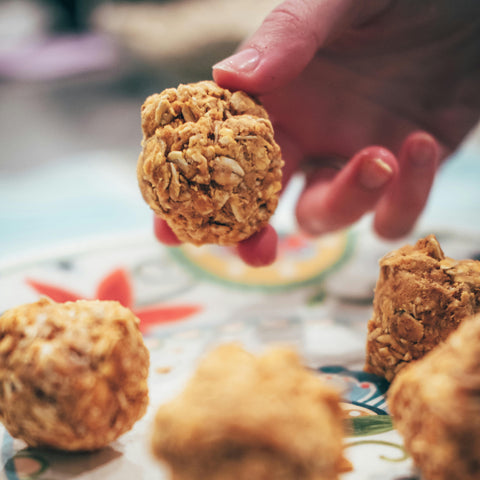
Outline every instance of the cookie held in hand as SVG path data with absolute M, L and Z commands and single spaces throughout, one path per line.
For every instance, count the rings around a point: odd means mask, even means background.
M 145 414 L 148 403 L 148 385 L 149 355 L 138 327 L 138 319 L 118 302 L 81 300 L 74 302 L 59 303 L 43 298 L 37 302 L 10 309 L 0 317 L 0 420 L 12 436 L 23 440 L 30 446 L 51 448 L 71 451 L 94 450 L 105 446 L 129 430 Z
M 254 99 L 242 91 L 232 92 L 222 88 L 211 81 L 204 81 L 180 86 L 149 96 L 142 107 L 143 148 L 138 161 L 137 173 L 140 189 L 145 200 L 158 216 L 162 217 L 181 241 L 199 245 L 210 243 L 222 245 L 235 245 L 263 228 L 268 222 L 277 207 L 281 183 L 283 162 L 280 150 L 274 139 L 274 132 L 265 109 Z

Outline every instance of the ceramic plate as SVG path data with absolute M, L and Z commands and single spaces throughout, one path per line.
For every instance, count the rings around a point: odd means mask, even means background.
M 367 265 L 357 263 L 369 258 L 378 258 L 379 252 L 358 255 L 361 247 L 345 232 L 321 241 L 314 241 L 299 237 L 282 237 L 281 257 L 275 267 L 258 271 L 258 277 L 237 263 L 237 259 L 228 251 L 169 249 L 161 246 L 150 237 L 96 240 L 86 244 L 57 249 L 48 254 L 4 265 L 0 269 L 0 311 L 47 295 L 58 301 L 86 298 L 115 299 L 131 309 L 140 319 L 145 341 L 151 353 L 150 390 L 150 406 L 146 415 L 132 430 L 107 447 L 95 453 L 72 454 L 28 448 L 22 441 L 12 438 L 4 429 L 0 429 L 1 478 L 11 480 L 55 480 L 78 479 L 93 480 L 168 479 L 167 472 L 151 457 L 148 444 L 152 419 L 157 407 L 180 392 L 202 355 L 219 343 L 237 341 L 255 353 L 272 344 L 288 344 L 298 349 L 306 365 L 343 391 L 343 407 L 349 433 L 346 439 L 346 453 L 354 469 L 343 476 L 344 480 L 402 480 L 418 478 L 387 411 L 385 396 L 388 385 L 384 380 L 362 372 L 367 321 L 371 312 L 372 281 L 377 277 L 376 260 Z M 362 275 L 367 282 L 359 291 L 358 272 L 369 271 L 373 275 Z M 357 292 L 349 297 L 345 292 Z

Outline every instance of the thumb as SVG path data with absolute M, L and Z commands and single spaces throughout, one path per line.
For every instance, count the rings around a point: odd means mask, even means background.
M 240 51 L 213 66 L 213 78 L 220 86 L 234 90 L 244 90 L 252 94 L 262 94 L 284 85 L 301 73 L 313 57 L 318 49 L 343 30 L 353 25 L 367 20 L 385 8 L 393 0 L 365 0 L 361 2 L 357 0 L 286 0 L 278 6 L 267 16 L 258 30 L 242 46 Z

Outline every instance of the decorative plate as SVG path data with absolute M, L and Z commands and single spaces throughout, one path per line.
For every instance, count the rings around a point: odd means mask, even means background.
M 279 234 L 279 246 L 278 257 L 274 264 L 267 267 L 257 268 L 249 267 L 231 253 L 229 249 L 213 245 L 205 245 L 201 247 L 187 245 L 170 250 L 176 259 L 182 263 L 189 269 L 200 276 L 225 284 L 265 290 L 277 290 L 288 289 L 320 281 L 330 273 L 336 270 L 348 259 L 353 247 L 353 235 L 347 231 L 340 232 L 327 235 L 319 239 L 312 239 L 299 233 Z
M 308 366 L 344 392 L 343 406 L 349 434 L 346 440 L 346 453 L 354 469 L 342 477 L 346 480 L 396 480 L 417 479 L 411 460 L 405 452 L 386 409 L 384 394 L 389 386 L 384 380 L 362 372 L 366 326 L 371 307 L 363 301 L 341 304 L 325 288 L 325 281 L 337 266 L 337 275 L 342 275 L 342 265 L 352 261 L 352 239 L 346 234 L 340 234 L 325 243 L 314 243 L 297 237 L 283 238 L 283 258 L 278 267 L 284 269 L 281 281 L 277 280 L 279 272 L 272 269 L 258 280 L 250 271 L 233 276 L 235 259 L 227 250 L 215 265 L 207 261 L 215 255 L 209 251 L 196 256 L 186 249 L 173 253 L 149 237 L 104 240 L 57 250 L 50 254 L 17 263 L 5 264 L 0 269 L 0 311 L 47 295 L 58 302 L 82 298 L 115 299 L 131 309 L 141 319 L 141 327 L 151 354 L 150 389 L 150 406 L 145 417 L 129 432 L 99 452 L 75 454 L 30 448 L 0 428 L 1 479 L 16 480 L 128 480 L 132 478 L 168 479 L 167 471 L 152 458 L 148 444 L 152 418 L 158 406 L 179 392 L 192 373 L 199 357 L 219 342 L 238 341 L 251 351 L 259 351 L 271 344 L 288 344 L 298 349 Z M 296 271 L 284 268 L 292 258 L 303 266 Z M 348 289 L 348 280 L 346 276 L 343 282 Z

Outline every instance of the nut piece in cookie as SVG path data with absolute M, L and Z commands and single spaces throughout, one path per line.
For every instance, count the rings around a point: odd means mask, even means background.
M 98 449 L 108 444 L 127 431 L 144 415 L 148 402 L 148 385 L 149 356 L 138 327 L 138 319 L 127 309 L 112 301 L 86 301 L 59 303 L 43 298 L 37 302 L 10 309 L 0 317 L 0 420 L 12 436 L 23 440 L 30 446 L 74 451 Z
M 450 333 L 456 329 L 462 320 L 480 310 L 480 262 L 471 260 L 456 261 L 445 256 L 435 236 L 431 235 L 420 240 L 413 246 L 405 246 L 385 256 L 380 262 L 380 273 L 375 290 L 373 315 L 368 324 L 367 350 L 365 370 L 384 377 L 390 382 L 406 364 L 422 357 L 429 351 L 447 338 Z
M 404 438 L 405 446 L 422 472 L 422 477 L 426 480 L 479 480 L 480 474 L 480 315 L 461 323 L 457 331 L 451 334 L 447 340 L 418 361 L 411 364 L 400 372 L 393 382 L 388 393 L 388 405 L 394 419 L 394 425 Z
M 240 91 L 234 92 L 221 88 L 210 80 L 171 88 L 147 98 L 141 112 L 143 136 L 141 153 L 138 162 L 137 173 L 140 189 L 145 200 L 158 216 L 163 218 L 181 241 L 199 245 L 209 243 L 224 245 L 234 245 L 256 232 L 266 225 L 277 206 L 281 183 L 283 161 L 280 150 L 274 139 L 273 129 L 265 110 L 255 99 Z
M 158 409 L 155 420 L 152 440 L 153 454 L 168 464 L 175 480 L 269 480 L 273 479 L 294 480 L 335 480 L 348 463 L 343 457 L 343 438 L 342 413 L 337 392 L 327 386 L 316 376 L 302 366 L 297 355 L 289 349 L 273 348 L 258 358 L 234 344 L 225 344 L 214 350 L 205 357 L 183 392 L 178 397 Z

